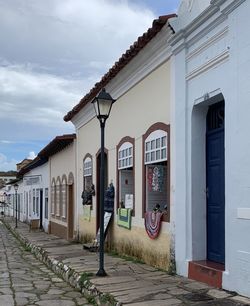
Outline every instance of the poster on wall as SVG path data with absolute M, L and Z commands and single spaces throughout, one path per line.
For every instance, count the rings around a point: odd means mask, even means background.
M 104 217 L 104 237 L 106 237 L 107 229 L 112 216 L 112 213 L 110 212 L 105 212 Z M 99 228 L 96 236 L 96 240 L 98 244 L 99 247 L 100 239 L 100 228 Z
M 133 194 L 125 194 L 125 208 L 128 209 L 133 209 Z

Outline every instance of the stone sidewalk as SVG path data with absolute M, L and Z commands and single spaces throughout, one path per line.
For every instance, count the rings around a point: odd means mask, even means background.
M 51 269 L 74 287 L 81 291 L 86 296 L 91 296 L 98 305 L 118 305 L 147 306 L 156 305 L 160 306 L 189 305 L 203 306 L 210 305 L 233 306 L 250 305 L 250 299 L 237 295 L 234 293 L 216 289 L 201 283 L 178 276 L 171 276 L 145 264 L 142 264 L 105 254 L 105 269 L 108 275 L 107 277 L 96 277 L 95 274 L 98 269 L 98 254 L 89 252 L 82 249 L 82 244 L 72 243 L 58 237 L 38 231 L 30 231 L 28 225 L 24 223 L 18 222 L 18 227 L 16 230 L 14 219 L 5 216 L 2 220 L 12 233 L 18 237 L 33 254 Z

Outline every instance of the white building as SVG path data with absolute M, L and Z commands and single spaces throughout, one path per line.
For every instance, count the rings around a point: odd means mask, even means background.
M 177 18 L 170 22 L 176 33 L 170 41 L 173 50 L 172 65 L 172 135 L 171 139 L 172 173 L 171 178 L 175 211 L 175 245 L 177 273 L 197 279 L 205 278 L 208 283 L 250 296 L 250 242 L 249 238 L 250 226 L 250 143 L 248 135 L 250 106 L 249 102 L 250 90 L 250 38 L 249 34 L 250 24 L 250 0 L 197 0 L 191 1 L 183 0 L 180 6 Z M 216 272 L 212 277 L 211 266 Z
M 6 185 L 8 183 L 12 180 L 16 179 L 16 173 L 15 171 L 11 171 L 3 172 L 5 171 L 0 171 L 0 186 L 2 185 Z
M 22 190 L 23 206 L 22 213 L 23 211 L 23 220 L 29 223 L 33 220 L 37 220 L 36 225 L 48 232 L 49 226 L 49 165 L 47 159 L 43 159 L 37 158 L 26 167 L 24 168 L 25 172 L 23 175 L 23 183 L 20 189 Z

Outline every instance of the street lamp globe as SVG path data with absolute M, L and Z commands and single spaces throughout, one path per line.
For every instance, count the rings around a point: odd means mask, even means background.
M 110 94 L 106 92 L 105 88 L 103 88 L 98 95 L 99 96 L 96 96 L 92 102 L 94 106 L 97 118 L 101 121 L 105 121 L 109 116 L 112 106 L 112 105 L 115 101 L 111 96 Z

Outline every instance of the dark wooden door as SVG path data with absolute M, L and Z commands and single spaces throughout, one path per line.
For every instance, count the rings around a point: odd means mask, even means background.
M 40 229 L 43 229 L 43 189 L 40 189 Z
M 74 232 L 74 204 L 73 189 L 74 184 L 73 186 L 73 184 L 68 186 L 68 209 L 67 213 L 68 227 L 67 239 L 70 240 L 74 239 L 73 238 Z
M 224 103 L 219 103 L 214 105 L 209 109 L 207 117 L 206 155 L 206 168 L 207 190 L 207 259 L 213 261 L 224 264 L 225 260 L 225 178 L 224 143 Z

